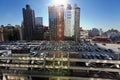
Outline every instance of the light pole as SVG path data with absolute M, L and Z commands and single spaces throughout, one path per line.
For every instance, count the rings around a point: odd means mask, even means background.
M 120 48 L 118 48 L 118 60 L 120 60 Z
M 119 57 L 120 59 L 119 55 L 120 57 L 120 46 L 118 49 L 118 60 L 120 60 Z M 119 80 L 120 78 L 120 71 L 119 73 Z M 120 65 L 119 64 L 119 66 L 120 66 Z

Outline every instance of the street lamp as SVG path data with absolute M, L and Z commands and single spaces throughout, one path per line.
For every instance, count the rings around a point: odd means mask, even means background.
M 120 57 L 120 46 L 118 49 L 118 60 L 120 60 L 119 57 L 120 59 L 119 55 Z M 119 73 L 119 80 L 120 78 L 120 71 Z
M 120 48 L 118 48 L 118 61 L 120 58 Z

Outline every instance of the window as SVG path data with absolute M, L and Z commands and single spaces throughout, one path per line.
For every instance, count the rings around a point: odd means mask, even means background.
M 62 32 L 62 30 L 63 29 L 59 28 L 59 32 Z

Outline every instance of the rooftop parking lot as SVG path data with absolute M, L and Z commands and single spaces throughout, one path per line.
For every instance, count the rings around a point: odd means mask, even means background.
M 106 46 L 105 47 L 100 45 L 101 44 L 95 44 L 97 43 L 90 44 L 83 42 L 66 41 L 57 42 L 53 41 L 49 42 L 50 41 L 36 41 L 32 42 L 15 42 L 4 44 L 3 42 L 0 46 L 0 52 L 5 52 L 4 50 L 8 50 L 7 51 L 18 49 L 19 50 L 25 49 L 29 49 L 31 54 L 37 55 L 35 54 L 41 52 L 57 51 L 64 51 L 72 53 L 72 52 L 76 53 L 81 57 L 79 58 L 90 59 L 107 59 L 111 60 L 111 59 L 115 60 L 118 59 L 118 55 L 116 54 L 119 52 L 117 52 L 113 49 Z M 0 53 L 2 54 L 4 53 Z
M 110 62 L 109 61 L 117 61 L 118 59 L 118 57 L 117 52 L 112 49 L 101 47 L 99 44 L 93 43 L 92 44 L 83 42 L 65 41 L 56 42 L 54 41 L 34 41 L 32 42 L 21 42 L 3 43 L 0 46 L 0 54 L 1 58 L 3 57 L 7 57 L 10 59 L 1 59 L 1 63 L 4 63 L 4 65 L 13 64 L 15 64 L 15 66 L 22 66 L 33 65 L 33 68 L 29 68 L 29 70 L 39 70 L 37 71 L 45 70 L 44 67 L 47 68 L 52 68 L 51 66 L 55 65 L 57 69 L 58 68 L 64 65 L 68 65 L 67 66 L 73 67 L 69 69 L 77 68 L 81 70 L 77 70 L 81 73 L 82 69 L 88 69 L 89 71 L 89 76 L 91 73 L 94 74 L 99 75 L 102 73 L 116 77 L 114 73 L 109 73 L 106 71 L 99 71 L 99 67 L 101 70 L 105 68 L 113 69 L 120 69 L 120 65 L 118 64 L 114 64 Z M 67 63 L 69 62 L 65 63 L 61 61 L 63 60 L 64 61 L 63 57 L 64 58 L 66 58 L 66 61 L 70 60 L 73 62 Z M 30 60 L 26 62 L 23 60 L 28 59 L 33 59 L 29 57 L 34 57 L 34 59 L 34 60 Z M 23 57 L 24 57 L 25 58 L 20 58 L 21 61 L 17 60 L 17 57 Z M 18 50 L 17 54 L 15 56 L 15 54 L 14 50 Z M 72 59 L 73 57 L 73 60 L 77 59 L 81 59 L 78 61 L 72 61 Z M 35 67 L 36 66 L 34 65 L 39 66 L 41 65 L 41 68 Z M 24 54 L 22 54 L 22 51 L 22 50 L 28 51 L 26 52 L 23 51 Z M 13 60 L 13 61 L 10 60 L 11 56 Z M 15 57 L 16 58 L 14 61 L 13 57 Z M 28 57 L 26 59 L 24 56 Z M 98 61 L 97 63 L 93 61 Z M 98 67 L 98 71 L 96 70 Z M 46 70 L 50 70 L 52 69 L 48 69 Z M 87 73 L 88 75 L 88 72 L 84 72 Z M 44 66 L 48 65 L 47 66 L 47 67 Z M 76 56 L 73 55 L 75 54 Z M 85 61 L 88 60 L 90 61 Z M 91 71 L 94 70 L 96 71 Z M 71 56 L 72 53 L 72 57 Z M 64 68 L 66 68 L 65 66 Z M 82 66 L 83 68 L 81 68 Z M 13 69 L 12 67 L 11 69 Z M 93 76 L 95 75 L 91 75 Z M 61 59 L 58 59 L 59 58 Z M 107 62 L 108 61 L 108 64 Z M 75 66 L 77 67 L 74 67 Z M 117 75 L 118 77 L 118 74 Z

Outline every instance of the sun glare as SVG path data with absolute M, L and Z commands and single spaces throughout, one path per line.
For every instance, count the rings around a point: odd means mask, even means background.
M 66 5 L 67 4 L 67 0 L 53 0 L 53 2 L 52 3 L 56 5 Z

